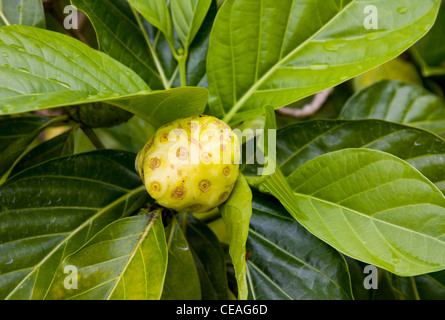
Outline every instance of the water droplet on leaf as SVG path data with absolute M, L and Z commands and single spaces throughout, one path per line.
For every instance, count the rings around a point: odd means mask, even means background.
M 59 84 L 69 89 L 71 89 L 71 86 L 70 85 L 66 83 L 53 78 L 48 78 L 48 80 L 50 80 Z
M 323 45 L 324 49 L 330 52 L 337 52 L 347 44 L 347 41 L 341 40 L 336 40 L 332 41 L 329 41 L 327 42 Z
M 409 10 L 405 7 L 402 6 L 397 9 L 400 14 L 406 14 L 408 11 Z
M 324 63 L 319 63 L 317 64 L 312 64 L 310 67 L 311 70 L 323 70 L 328 68 L 329 66 L 328 64 Z

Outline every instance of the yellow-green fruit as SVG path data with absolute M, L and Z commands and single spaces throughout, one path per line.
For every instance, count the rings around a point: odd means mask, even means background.
M 212 116 L 194 116 L 177 120 L 161 127 L 138 154 L 136 161 L 136 168 L 144 183 L 149 194 L 161 205 L 179 212 L 185 211 L 196 212 L 206 212 L 218 206 L 227 200 L 233 189 L 239 174 L 240 146 L 237 136 L 226 123 Z

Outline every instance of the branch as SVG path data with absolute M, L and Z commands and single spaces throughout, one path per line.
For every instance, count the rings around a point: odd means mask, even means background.
M 307 104 L 302 109 L 296 109 L 287 107 L 283 107 L 277 110 L 278 113 L 288 116 L 296 118 L 305 118 L 311 116 L 317 112 L 323 105 L 327 100 L 334 90 L 334 88 L 331 88 L 320 92 L 315 95 L 311 103 Z

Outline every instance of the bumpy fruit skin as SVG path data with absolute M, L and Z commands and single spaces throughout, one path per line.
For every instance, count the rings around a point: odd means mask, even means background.
M 111 127 L 120 124 L 129 120 L 133 115 L 133 114 L 112 105 L 105 103 L 99 102 L 66 108 L 68 112 L 74 120 L 86 125 L 92 128 L 98 128 Z
M 179 212 L 192 212 L 199 213 L 206 212 L 218 206 L 227 200 L 233 189 L 239 174 L 240 148 L 238 137 L 226 123 L 212 116 L 195 116 L 180 119 L 165 125 L 159 129 L 139 153 L 136 159 L 136 168 L 144 183 L 149 194 L 161 205 Z

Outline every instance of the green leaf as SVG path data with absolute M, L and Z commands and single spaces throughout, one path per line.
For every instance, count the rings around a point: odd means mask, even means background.
M 201 26 L 189 48 L 189 51 L 187 63 L 187 84 L 190 86 L 208 87 L 206 69 L 207 55 L 211 31 L 217 11 L 217 5 L 216 0 L 213 0 L 206 16 Z M 178 87 L 180 84 L 179 74 L 177 71 L 174 80 L 173 85 Z
M 164 289 L 162 295 L 162 300 L 201 300 L 201 290 L 199 277 L 190 247 L 181 228 L 176 218 L 173 218 L 171 223 L 165 230 L 168 248 L 168 262 L 167 271 L 165 279 Z
M 95 129 L 95 132 L 104 145 L 107 149 L 122 150 L 137 153 L 145 146 L 147 142 L 152 136 L 156 132 L 156 128 L 139 117 L 135 116 L 128 121 L 119 125 L 109 128 L 105 128 Z
M 410 52 L 412 53 L 413 57 L 419 65 L 422 72 L 423 76 L 427 77 L 445 74 L 445 44 L 443 40 L 445 29 L 445 5 L 442 0 L 442 3 L 436 22 L 428 34 L 419 41 L 414 46 L 410 48 Z
M 390 281 L 391 287 L 397 298 L 401 300 L 445 300 L 445 271 L 432 273 L 413 277 L 401 277 L 390 274 L 387 275 Z
M 156 300 L 160 298 L 162 292 L 167 265 L 167 248 L 163 225 L 158 212 L 120 219 L 108 225 L 85 244 L 81 249 L 64 259 L 54 276 L 54 280 L 45 299 L 50 300 L 72 299 L 79 300 Z M 76 277 L 76 288 L 66 287 L 67 268 L 73 269 Z
M 44 117 L 28 116 L 13 118 L 0 118 L 0 184 L 4 182 L 4 181 L 14 168 L 19 160 L 26 155 L 32 147 L 32 143 L 41 132 L 55 121 L 54 119 Z
M 289 126 L 277 131 L 277 162 L 284 176 L 288 176 L 295 170 L 308 161 L 324 154 L 348 148 L 366 148 L 383 151 L 394 155 L 410 163 L 437 186 L 441 191 L 445 193 L 445 141 L 439 137 L 427 131 L 399 124 L 378 120 L 358 120 L 350 121 L 328 120 L 312 120 Z M 243 173 L 248 177 L 256 174 L 256 167 L 252 165 L 244 168 Z
M 418 86 L 398 81 L 386 81 L 386 80 L 374 84 L 359 91 L 348 100 L 341 113 L 340 118 L 347 119 L 379 119 L 406 124 L 428 130 L 440 135 L 445 135 L 445 101 L 436 95 Z
M 279 2 L 272 0 L 253 1 L 243 0 L 226 0 L 221 8 L 215 21 L 210 42 L 207 67 L 211 97 L 210 104 L 213 113 L 227 121 L 238 123 L 255 114 L 265 105 L 269 104 L 277 108 L 281 107 L 315 93 L 339 84 L 398 56 L 429 30 L 434 22 L 440 5 L 440 0 L 429 0 L 418 2 L 410 0 L 396 1 L 377 0 L 372 3 L 378 10 L 378 30 L 364 28 L 364 21 L 370 15 L 363 12 L 369 1 L 361 0 L 334 0 L 324 1 L 302 0 L 284 0 Z
M 112 102 L 113 104 L 141 117 L 141 118 L 158 127 L 177 119 L 183 117 L 203 114 L 208 100 L 208 90 L 200 87 L 183 87 L 153 92 L 145 95 L 135 96 L 133 98 L 125 100 L 116 100 Z
M 289 299 L 302 300 L 329 300 L 352 299 L 351 287 L 347 265 L 342 255 L 307 231 L 287 213 L 285 209 L 272 197 L 254 191 L 253 204 L 253 212 L 250 224 L 249 237 L 247 243 L 247 247 L 249 258 L 247 262 L 248 270 L 249 298 L 257 300 L 285 300 Z
M 20 160 L 14 168 L 11 173 L 12 176 L 28 168 L 36 165 L 43 162 L 60 157 L 71 155 L 74 153 L 74 137 L 77 127 L 73 127 L 65 132 L 49 140 L 47 140 L 37 146 L 30 151 L 24 156 Z
M 247 299 L 248 292 L 246 274 L 247 270 L 246 259 L 246 245 L 249 229 L 249 224 L 252 213 L 252 192 L 246 180 L 241 173 L 229 199 L 219 208 L 226 227 L 229 239 L 229 249 L 236 275 L 236 279 L 238 287 L 238 299 L 243 300 Z
M 172 0 L 170 4 L 172 20 L 175 30 L 184 48 L 188 48 L 198 32 L 210 7 L 212 0 Z
M 43 7 L 41 0 L 9 0 L 3 1 L 0 1 L 0 26 L 11 25 L 15 24 L 32 26 L 34 27 L 45 28 L 45 19 Z
M 356 77 L 352 80 L 353 88 L 356 92 L 375 83 L 385 80 L 397 80 L 402 81 L 416 85 L 423 86 L 422 79 L 418 71 L 416 66 L 410 61 L 408 61 L 403 58 L 399 56 L 399 57 L 389 61 L 378 67 Z
M 139 93 L 148 93 L 150 89 L 137 74 L 128 68 L 106 55 L 91 48 L 74 38 L 54 32 L 25 26 L 8 26 L 0 28 L 0 114 L 25 112 L 47 108 L 127 97 Z
M 0 299 L 43 299 L 47 293 L 55 272 L 62 260 L 79 249 L 104 227 L 119 218 L 130 214 L 149 201 L 149 197 L 134 168 L 135 154 L 113 151 L 101 151 L 50 160 L 28 169 L 12 177 L 0 187 Z
M 202 300 L 228 300 L 228 282 L 226 272 L 225 257 L 224 252 L 215 234 L 202 222 L 191 215 L 186 216 L 185 233 L 187 240 L 192 250 L 198 269 L 200 275 L 202 296 Z
M 148 1 L 140 0 L 127 0 L 129 4 L 137 10 L 146 20 L 163 33 L 171 47 L 174 48 L 174 36 L 171 16 L 170 11 L 167 4 L 165 0 L 152 0 Z
M 297 169 L 287 178 L 298 204 L 297 210 L 305 213 L 309 219 L 295 218 L 309 231 L 341 252 L 353 258 L 382 268 L 400 276 L 412 276 L 445 269 L 445 197 L 431 182 L 405 161 L 384 152 L 366 149 L 345 149 L 324 155 L 309 161 Z M 269 189 L 275 197 L 280 197 L 279 190 Z M 268 189 L 268 180 L 263 185 Z
M 96 32 L 100 50 L 132 69 L 154 90 L 161 89 L 166 89 L 163 84 L 162 74 L 157 68 L 154 58 L 151 54 L 143 34 L 136 21 L 131 8 L 125 0 L 98 0 L 94 1 L 84 0 L 72 0 L 73 5 L 86 14 L 93 25 Z

